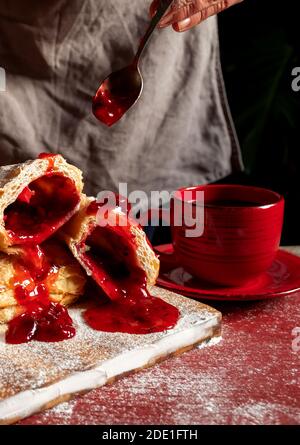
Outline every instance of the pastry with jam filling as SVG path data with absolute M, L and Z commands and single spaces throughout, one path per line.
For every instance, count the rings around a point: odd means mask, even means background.
M 87 275 L 92 277 L 104 294 L 104 298 L 98 298 L 97 302 L 93 308 L 87 310 L 84 315 L 86 321 L 93 329 L 109 332 L 121 332 L 131 334 L 148 334 L 173 328 L 177 323 L 179 316 L 178 310 L 160 298 L 151 296 L 151 287 L 156 283 L 160 263 L 141 227 L 124 212 L 120 206 L 103 211 L 94 198 L 86 198 L 82 203 L 81 209 L 62 230 L 65 239 L 74 256 L 86 271 Z
M 12 247 L 17 245 L 40 244 L 52 235 L 76 213 L 79 208 L 83 186 L 81 171 L 68 163 L 61 155 L 51 155 L 41 154 L 38 159 L 16 165 L 0 167 L 0 250 L 9 253 L 13 252 Z
M 70 164 L 60 155 L 42 154 L 36 159 L 17 165 L 0 167 L 0 324 L 7 324 L 6 339 L 7 343 L 23 343 L 34 339 L 44 341 L 58 341 L 70 338 L 75 335 L 75 329 L 65 307 L 74 302 L 84 291 L 85 275 L 77 262 L 62 243 L 55 241 L 47 241 L 78 211 L 81 201 L 83 184 L 81 171 Z
M 66 308 L 77 301 L 84 293 L 86 281 L 86 275 L 79 264 L 71 254 L 65 245 L 58 240 L 52 239 L 39 245 L 24 248 L 20 247 L 19 254 L 9 255 L 5 253 L 0 253 L 0 326 L 6 333 L 6 342 L 11 343 L 23 343 L 34 339 L 42 341 L 58 341 L 68 339 L 75 335 L 75 329 L 72 321 L 67 312 Z

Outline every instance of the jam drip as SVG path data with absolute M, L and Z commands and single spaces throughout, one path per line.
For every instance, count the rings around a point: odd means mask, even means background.
M 120 332 L 134 334 L 145 334 L 162 331 L 173 328 L 177 323 L 179 316 L 179 310 L 159 298 L 151 296 L 147 288 L 147 280 L 145 271 L 138 265 L 136 257 L 136 240 L 130 229 L 130 225 L 125 226 L 108 226 L 104 227 L 96 226 L 78 247 L 82 261 L 90 269 L 95 280 L 110 300 L 102 304 L 87 310 L 84 315 L 85 322 L 94 329 L 109 332 Z M 95 211 L 96 207 L 94 203 L 87 211 Z
M 72 180 L 58 173 L 48 172 L 46 175 L 32 182 L 26 187 L 22 191 L 15 202 L 8 207 L 5 212 L 5 227 L 12 242 L 17 245 L 27 243 L 36 244 L 40 244 L 67 221 L 79 202 L 80 197 Z
M 33 339 L 46 342 L 55 342 L 70 338 L 75 335 L 75 329 L 72 324 L 72 321 L 66 309 L 59 304 L 49 301 L 49 287 L 57 277 L 58 269 L 45 255 L 43 247 L 36 245 L 21 246 L 20 254 L 14 259 L 14 276 L 11 283 L 17 303 L 24 308 L 24 312 L 9 322 L 6 337 L 6 343 L 17 344 L 27 342 Z
M 173 328 L 176 324 L 179 317 L 179 313 L 178 309 L 162 300 L 147 293 L 144 299 L 137 299 L 133 298 L 129 300 L 122 300 L 118 302 L 108 302 L 104 304 L 87 310 L 84 314 L 84 318 L 87 324 L 94 329 L 106 332 L 117 332 L 133 334 L 147 334 L 164 331 Z
M 38 302 L 40 303 L 32 303 L 27 307 L 26 312 L 14 318 L 9 324 L 9 328 L 6 334 L 6 342 L 12 344 L 26 343 L 34 339 L 43 342 L 56 342 L 72 338 L 76 332 L 71 318 L 68 313 L 66 308 L 57 303 L 52 302 L 44 303 Z
M 14 261 L 14 271 L 15 273 L 11 283 L 14 290 L 14 294 L 19 304 L 24 305 L 38 300 L 44 303 L 47 302 L 49 297 L 48 288 L 57 277 L 58 269 L 56 266 L 51 264 L 47 259 L 42 248 L 38 245 L 29 245 L 25 247 L 23 246 L 18 256 Z

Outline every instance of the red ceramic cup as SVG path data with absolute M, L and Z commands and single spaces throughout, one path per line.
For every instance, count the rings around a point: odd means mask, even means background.
M 174 195 L 171 208 L 173 212 L 172 235 L 174 250 L 179 263 L 194 276 L 218 286 L 241 286 L 263 274 L 271 265 L 279 247 L 282 229 L 284 212 L 284 201 L 283 197 L 272 191 L 260 188 L 236 185 L 206 185 L 180 189 Z M 187 236 L 187 229 L 191 233 L 190 221 L 177 226 L 174 222 L 179 216 L 188 210 L 195 217 L 202 212 L 204 219 L 203 232 L 195 237 Z M 199 201 L 199 192 L 204 192 L 204 202 Z

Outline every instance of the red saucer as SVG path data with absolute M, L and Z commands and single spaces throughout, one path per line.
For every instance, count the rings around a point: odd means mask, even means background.
M 194 278 L 178 264 L 171 244 L 166 244 L 155 247 L 156 253 L 160 255 L 161 267 L 160 275 L 157 281 L 157 285 L 193 298 L 212 300 L 242 301 L 269 299 L 288 295 L 300 290 L 300 257 L 294 255 L 283 250 L 279 250 L 277 256 L 269 270 L 263 275 L 254 281 L 242 287 L 217 287 Z

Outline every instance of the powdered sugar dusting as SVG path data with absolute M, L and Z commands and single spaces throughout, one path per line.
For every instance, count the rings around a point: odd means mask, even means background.
M 176 327 L 169 331 L 145 335 L 135 335 L 115 333 L 107 333 L 95 331 L 85 324 L 82 317 L 82 313 L 88 302 L 69 310 L 77 330 L 76 337 L 66 341 L 57 343 L 44 343 L 33 341 L 27 344 L 15 345 L 6 344 L 3 339 L 0 343 L 0 401 L 20 392 L 48 386 L 52 383 L 63 379 L 75 373 L 93 369 L 97 366 L 101 365 L 107 360 L 130 351 L 140 351 L 140 358 L 146 349 L 146 353 L 143 365 L 147 364 L 147 347 L 155 345 L 160 341 L 164 340 L 166 346 L 162 350 L 167 350 L 168 338 L 178 333 L 183 333 L 192 327 L 202 326 L 204 322 L 210 322 L 217 328 L 219 314 L 212 309 L 199 303 L 175 295 L 167 291 L 153 289 L 153 295 L 161 294 L 164 299 L 177 307 L 180 311 L 181 317 Z M 156 348 L 149 349 L 150 353 L 155 353 L 159 356 L 159 346 L 156 353 Z M 108 372 L 103 368 L 102 375 Z M 4 409 L 4 405 L 1 405 L 2 413 Z M 111 375 L 115 375 L 115 369 Z M 174 345 L 170 350 L 174 350 Z
M 221 340 L 222 342 L 222 336 L 218 336 L 206 340 L 201 343 L 197 346 L 197 349 L 202 349 L 210 346 L 214 346 L 220 343 Z
M 263 402 L 259 402 L 255 403 L 254 401 L 247 404 L 241 406 L 234 409 L 233 414 L 233 418 L 235 423 L 240 424 L 261 424 L 259 425 L 268 424 L 275 424 L 280 425 L 282 422 L 283 417 L 290 423 L 294 423 L 293 420 L 298 418 L 298 424 L 300 421 L 300 410 L 298 409 L 288 407 L 284 405 Z
M 192 350 L 179 357 L 174 357 L 158 365 L 77 398 L 72 403 L 72 418 L 50 412 L 36 416 L 23 423 L 84 424 L 252 424 L 300 424 L 300 354 L 292 350 L 292 330 L 299 325 L 300 315 L 300 293 L 292 296 L 267 301 L 244 303 L 217 303 L 216 307 L 223 312 L 222 340 L 212 347 Z

